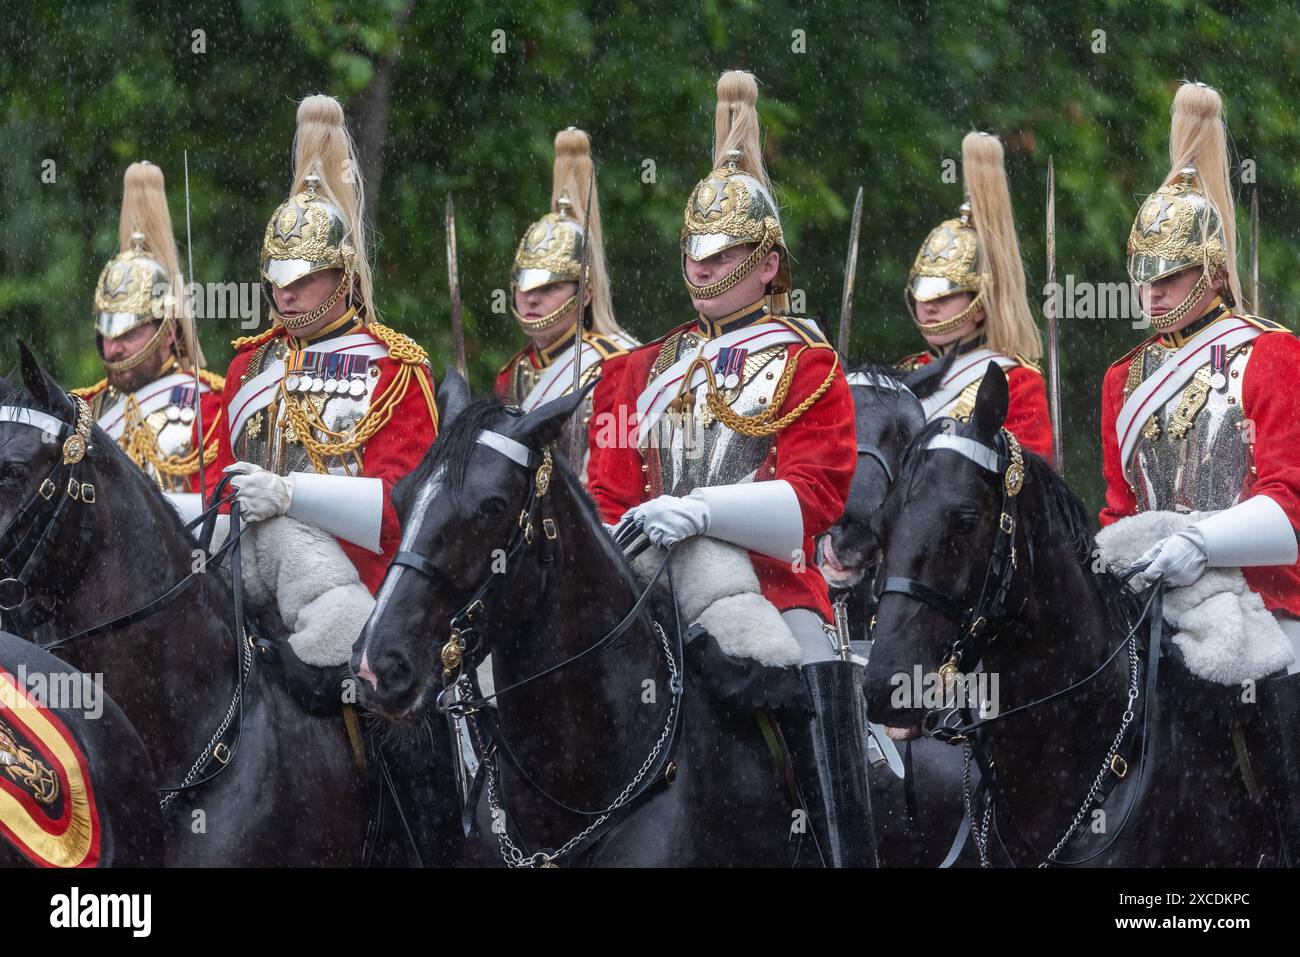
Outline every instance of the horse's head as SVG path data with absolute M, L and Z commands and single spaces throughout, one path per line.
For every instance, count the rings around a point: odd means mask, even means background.
M 961 673 L 974 669 L 984 640 L 989 639 L 1002 607 L 992 605 L 1003 577 L 1009 581 L 1014 561 L 1016 498 L 1025 472 L 1018 443 L 1002 430 L 1009 402 L 1006 375 L 991 362 L 979 389 L 972 416 L 967 424 L 941 418 L 921 431 L 906 452 L 897 482 L 886 500 L 882 514 L 884 549 L 878 581 L 882 583 L 866 687 L 868 707 L 872 719 L 888 726 L 914 727 L 930 709 L 914 679 L 918 665 L 924 681 L 936 688 L 940 671 L 956 654 Z
M 880 556 L 876 517 L 901 464 L 903 453 L 912 439 L 926 424 L 921 400 L 933 392 L 952 363 L 951 355 L 938 363 L 930 363 L 903 377 L 892 366 L 870 364 L 853 371 L 848 377 L 854 401 L 858 459 L 843 515 L 817 542 L 817 557 L 820 570 L 832 588 L 847 589 L 857 586 Z
M 442 683 L 445 667 L 455 671 L 460 664 L 443 651 L 454 630 L 469 631 L 482 623 L 486 609 L 474 599 L 489 582 L 512 592 L 539 588 L 528 578 L 537 563 L 516 561 L 518 549 L 545 538 L 542 522 L 533 506 L 546 492 L 553 469 L 548 450 L 587 391 L 564 396 L 523 416 L 492 398 L 470 403 L 465 381 L 450 371 L 440 387 L 442 432 L 418 468 L 395 486 L 392 498 L 402 524 L 401 545 L 378 593 L 375 608 L 353 649 L 352 669 L 361 679 L 362 703 L 392 718 L 418 712 Z M 473 641 L 465 651 L 464 667 L 472 667 L 481 657 Z
M 96 470 L 105 456 L 97 447 L 107 439 L 96 428 L 85 403 L 66 394 L 42 368 L 25 344 L 19 341 L 21 385 L 0 379 L 0 608 L 15 608 L 36 588 L 53 593 L 62 592 L 88 564 L 98 537 L 90 531 L 101 484 Z

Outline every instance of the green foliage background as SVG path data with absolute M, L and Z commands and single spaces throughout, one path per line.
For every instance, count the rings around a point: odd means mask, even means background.
M 1058 273 L 1093 282 L 1124 281 L 1124 244 L 1138 201 L 1166 172 L 1169 106 L 1180 78 L 1201 79 L 1224 91 L 1236 151 L 1255 162 L 1261 196 L 1263 313 L 1295 326 L 1300 277 L 1292 267 L 1300 143 L 1294 116 L 1300 12 L 1294 4 L 1185 2 L 873 3 L 704 2 L 697 5 L 523 0 L 504 7 L 415 0 L 408 22 L 396 25 L 406 0 L 181 3 L 169 0 L 69 4 L 39 1 L 6 6 L 0 79 L 0 361 L 11 366 L 17 336 L 34 344 L 54 374 L 71 386 L 100 378 L 90 321 L 91 288 L 114 247 L 122 170 L 144 157 L 164 167 L 183 255 L 182 150 L 190 150 L 195 272 L 200 281 L 253 281 L 264 222 L 287 192 L 295 101 L 320 90 L 355 104 L 373 80 L 379 60 L 395 54 L 382 191 L 377 198 L 378 303 L 390 322 L 426 345 L 439 369 L 450 357 L 442 211 L 446 191 L 455 191 L 472 380 L 479 391 L 521 342 L 509 316 L 491 311 L 492 290 L 505 287 L 515 243 L 548 201 L 552 135 L 570 123 L 591 131 L 597 156 L 617 314 L 630 331 L 648 340 L 687 315 L 675 239 L 692 183 L 708 171 L 715 79 L 723 68 L 749 68 L 759 76 L 769 167 L 781 193 L 799 288 L 806 290 L 809 311 L 837 319 L 852 195 L 860 183 L 866 191 L 852 356 L 888 360 L 918 347 L 900 295 L 907 268 L 927 230 L 954 211 L 962 195 L 940 175 L 968 128 L 989 129 L 1003 136 L 1031 288 L 1041 289 L 1044 273 L 1043 221 L 1047 158 L 1057 169 Z M 1063 322 L 1067 477 L 1094 508 L 1100 504 L 1097 393 L 1104 367 L 1144 336 L 1125 318 Z M 236 321 L 210 320 L 200 329 L 212 368 L 225 369 Z M 45 159 L 57 163 L 56 183 L 41 183 Z M 206 32 L 206 52 L 193 53 L 195 29 Z M 505 53 L 491 52 L 495 30 L 504 30 Z M 655 182 L 642 182 L 645 160 L 654 160 Z M 794 52 L 796 30 L 804 31 L 805 52 Z

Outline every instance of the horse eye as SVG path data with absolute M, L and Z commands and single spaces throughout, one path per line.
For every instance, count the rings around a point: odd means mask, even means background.
M 6 482 L 15 483 L 21 482 L 25 480 L 28 474 L 28 470 L 23 466 L 16 463 L 5 465 L 0 472 L 0 479 Z
M 478 516 L 486 520 L 493 521 L 500 518 L 505 511 L 506 505 L 504 499 L 497 497 L 491 497 L 480 502 L 477 508 Z

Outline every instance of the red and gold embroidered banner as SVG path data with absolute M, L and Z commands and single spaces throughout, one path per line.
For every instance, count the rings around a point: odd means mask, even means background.
M 42 707 L 19 686 L 12 675 L 0 667 L 0 834 L 37 865 L 52 867 L 92 867 L 99 863 L 101 828 L 85 756 L 56 713 Z

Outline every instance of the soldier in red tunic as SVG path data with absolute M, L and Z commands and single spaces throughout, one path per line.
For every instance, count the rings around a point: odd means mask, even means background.
M 992 360 L 1002 367 L 1008 379 L 1009 405 L 1006 426 L 1026 448 L 1050 459 L 1052 436 L 1045 381 L 1036 361 L 1042 356 L 1041 338 L 1028 306 L 1024 273 L 1000 140 L 987 133 L 971 132 L 963 140 L 963 174 L 968 201 L 961 206 L 959 218 L 943 222 L 928 234 L 909 274 L 906 296 L 912 316 L 929 349 L 898 362 L 904 372 L 957 353 L 937 392 L 922 402 L 928 417 L 969 418 L 987 364 Z
M 159 486 L 187 520 L 200 513 L 200 457 L 198 431 L 201 420 L 204 434 L 202 461 L 207 487 L 211 489 L 221 474 L 216 464 L 218 437 L 222 430 L 222 378 L 203 368 L 204 362 L 193 321 L 187 310 L 162 171 L 150 162 L 136 162 L 126 169 L 119 227 L 120 251 L 102 269 L 94 293 L 96 341 L 107 378 L 90 387 L 72 391 L 87 401 L 98 423 Z
M 1291 396 L 1300 377 L 1300 341 L 1279 324 L 1247 314 L 1236 263 L 1237 239 L 1221 98 L 1212 88 L 1192 83 L 1181 86 L 1175 99 L 1170 146 L 1171 169 L 1162 186 L 1141 205 L 1128 240 L 1129 271 L 1155 333 L 1110 367 L 1104 378 L 1102 404 L 1103 466 L 1107 487 L 1102 526 L 1137 513 L 1156 510 L 1208 514 L 1150 549 L 1144 577 L 1178 587 L 1196 582 L 1207 568 L 1238 567 L 1300 651 L 1300 582 L 1296 530 L 1300 525 L 1300 420 Z M 1290 803 L 1298 786 L 1295 720 L 1300 708 L 1300 655 L 1288 674 L 1261 682 L 1258 697 L 1267 745 L 1258 764 L 1272 777 L 1269 791 L 1282 809 L 1291 861 L 1300 864 L 1300 817 Z
M 551 210 L 528 228 L 518 246 L 511 277 L 512 314 L 531 343 L 508 361 L 495 380 L 495 392 L 503 401 L 527 411 L 572 391 L 574 379 L 574 324 L 582 313 L 581 380 L 583 384 L 601 376 L 605 361 L 640 345 L 620 329 L 614 317 L 603 245 L 598 188 L 591 179 L 593 166 L 589 136 L 581 130 L 570 128 L 556 135 Z M 590 235 L 589 272 L 584 305 L 580 310 L 575 300 L 585 243 L 584 222 Z M 591 400 L 589 396 L 584 412 L 566 427 L 566 439 L 560 444 L 566 455 L 569 450 L 568 429 L 577 428 L 585 435 L 591 415 Z M 590 181 L 592 185 L 590 213 L 583 209 Z M 585 462 L 572 465 L 585 482 Z
M 256 557 L 279 556 L 273 564 L 244 574 L 268 578 L 257 585 L 267 598 L 276 600 L 291 636 L 278 649 L 287 670 L 311 677 L 297 662 L 329 672 L 344 666 L 401 535 L 391 496 L 392 486 L 418 464 L 437 434 L 434 392 L 425 352 L 405 336 L 381 324 L 376 317 L 362 213 L 362 188 L 339 102 L 328 96 L 311 96 L 299 105 L 291 197 L 276 209 L 265 231 L 260 266 L 273 324 L 265 333 L 238 340 L 229 371 L 218 463 L 231 474 L 244 519 L 259 524 L 283 515 L 297 522 L 276 524 L 275 546 L 254 548 Z M 331 687 L 325 675 L 316 675 L 307 685 Z M 301 583 L 291 590 L 282 586 L 287 579 Z
M 789 255 L 760 150 L 755 79 L 745 72 L 730 72 L 719 80 L 713 171 L 697 184 L 688 202 L 680 238 L 683 276 L 696 316 L 653 343 L 608 361 L 594 401 L 590 490 L 606 522 L 638 526 L 654 545 L 666 547 L 695 537 L 726 544 L 756 574 L 762 610 L 715 617 L 686 650 L 706 680 L 724 672 L 749 701 L 773 699 L 752 691 L 756 685 L 794 676 L 798 693 L 811 687 L 815 715 L 782 718 L 815 828 L 822 817 L 817 802 L 832 799 L 818 788 L 808 736 L 817 729 L 850 751 L 865 746 L 853 727 L 828 728 L 822 723 L 820 681 L 837 662 L 827 629 L 831 614 L 826 582 L 812 561 L 813 539 L 842 514 L 856 460 L 853 400 L 835 351 L 814 324 L 787 314 L 791 276 Z M 856 862 L 849 838 L 821 835 L 834 863 Z M 703 589 L 728 574 L 712 565 L 677 576 Z M 782 630 L 791 650 L 785 657 L 769 653 L 774 631 Z M 736 662 L 743 659 L 757 677 L 749 685 L 735 678 Z

